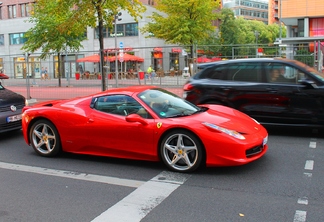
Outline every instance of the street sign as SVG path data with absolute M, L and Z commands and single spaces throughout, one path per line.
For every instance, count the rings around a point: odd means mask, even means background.
M 122 49 L 124 47 L 123 42 L 120 42 L 119 48 L 120 47 Z
M 119 61 L 122 62 L 124 61 L 124 54 L 123 50 L 120 50 L 119 55 Z

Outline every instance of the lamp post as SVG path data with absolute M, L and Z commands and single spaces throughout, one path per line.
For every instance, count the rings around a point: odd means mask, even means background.
M 260 33 L 258 31 L 254 31 L 254 33 L 256 40 L 256 57 L 258 57 L 258 38 Z
M 120 11 L 116 16 L 115 14 L 114 21 L 115 37 L 114 35 L 115 39 L 115 75 L 116 83 L 116 87 L 118 87 L 118 76 L 119 78 L 118 66 L 117 49 L 117 21 L 123 20 L 122 19 L 118 17 L 122 15 L 122 14 Z

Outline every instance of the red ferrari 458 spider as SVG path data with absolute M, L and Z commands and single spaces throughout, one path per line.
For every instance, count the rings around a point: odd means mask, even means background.
M 268 136 L 266 129 L 256 121 L 248 116 L 234 109 L 218 105 L 202 105 L 196 106 L 163 89 L 152 86 L 138 86 L 132 87 L 112 89 L 92 95 L 66 100 L 60 100 L 50 101 L 24 108 L 22 119 L 24 139 L 39 155 L 47 157 L 57 155 L 62 151 L 74 153 L 153 161 L 162 161 L 171 170 L 181 172 L 192 172 L 200 166 L 233 166 L 246 164 L 260 158 L 266 153 Z

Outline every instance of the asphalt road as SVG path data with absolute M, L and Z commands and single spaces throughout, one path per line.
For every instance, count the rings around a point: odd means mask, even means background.
M 286 221 L 299 222 L 324 221 L 324 174 L 324 133 L 309 129 L 269 128 L 269 149 L 266 155 L 259 160 L 247 165 L 238 167 L 212 168 L 204 169 L 192 174 L 179 174 L 168 172 L 162 164 L 139 161 L 134 161 L 79 155 L 65 154 L 55 158 L 46 158 L 38 156 L 24 141 L 20 131 L 0 135 L 0 221 L 7 222 L 18 221 L 114 221 L 138 221 L 149 222 L 156 221 L 171 222 L 212 221 L 245 222 L 264 221 L 271 222 Z

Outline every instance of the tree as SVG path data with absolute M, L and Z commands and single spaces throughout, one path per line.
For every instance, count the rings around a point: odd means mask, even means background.
M 101 64 L 104 64 L 104 58 L 103 27 L 112 27 L 116 16 L 120 10 L 126 10 L 136 21 L 146 9 L 139 0 L 110 0 L 112 1 L 104 0 L 37 0 L 35 3 L 35 9 L 30 21 L 35 23 L 35 29 L 38 33 L 32 29 L 28 32 L 27 39 L 27 46 L 23 49 L 32 51 L 41 48 L 43 52 L 46 48 L 48 51 L 53 50 L 57 52 L 63 51 L 68 46 L 70 50 L 74 50 L 78 51 L 81 46 L 81 41 L 85 39 L 83 37 L 87 27 L 98 28 L 99 30 L 99 40 Z M 103 65 L 101 65 L 102 83 L 102 90 L 106 90 L 106 80 Z M 36 35 L 37 35 L 43 31 L 44 37 L 39 39 Z M 54 33 L 56 37 L 51 36 L 51 33 Z M 52 26 L 51 22 L 57 25 Z M 34 42 L 35 46 L 31 46 Z M 35 41 L 40 40 L 40 42 Z
M 264 22 L 255 20 L 247 20 L 242 17 L 235 17 L 233 11 L 227 8 L 221 9 L 220 17 L 221 23 L 219 27 L 219 35 L 213 40 L 208 40 L 213 42 L 219 46 L 217 47 L 209 47 L 214 51 L 214 49 L 218 49 L 218 53 L 222 54 L 224 56 L 232 56 L 232 50 L 235 45 L 238 46 L 238 54 L 243 55 L 254 55 L 257 45 L 265 44 L 272 45 L 279 36 L 279 27 L 277 24 L 267 25 Z M 273 53 L 274 49 L 267 49 L 267 53 Z M 285 33 L 285 30 L 282 31 Z
M 151 22 L 142 28 L 141 31 L 145 33 L 152 33 L 154 37 L 164 39 L 167 43 L 183 45 L 191 45 L 191 55 L 193 55 L 193 44 L 196 44 L 205 39 L 209 38 L 210 34 L 215 32 L 215 28 L 212 24 L 212 21 L 217 19 L 217 14 L 213 12 L 220 7 L 218 1 L 212 0 L 157 0 L 156 3 L 157 4 L 156 9 L 160 12 L 155 12 L 150 16 Z
M 28 22 L 35 24 L 32 28 L 27 31 L 25 36 L 27 39 L 22 48 L 23 51 L 32 53 L 41 48 L 41 52 L 40 58 L 44 59 L 52 53 L 56 53 L 60 59 L 60 53 L 68 48 L 72 51 L 78 51 L 82 46 L 81 41 L 85 39 L 84 32 L 78 32 L 79 27 L 79 23 L 67 30 L 62 26 L 72 15 L 71 9 L 70 11 L 68 6 L 63 3 L 58 1 L 38 0 L 33 6 L 33 10 L 29 19 Z M 60 60 L 59 61 L 59 86 L 61 86 L 61 71 Z M 60 8 L 60 10 L 56 9 Z
M 229 45 L 223 47 L 222 50 L 221 54 L 225 56 L 228 56 L 232 54 L 232 46 L 230 45 L 237 44 L 239 37 L 241 33 L 238 30 L 239 26 L 237 25 L 239 24 L 235 22 L 236 19 L 232 10 L 227 8 L 221 10 L 220 18 L 221 22 L 221 24 L 219 28 L 219 39 L 218 41 L 220 45 Z

